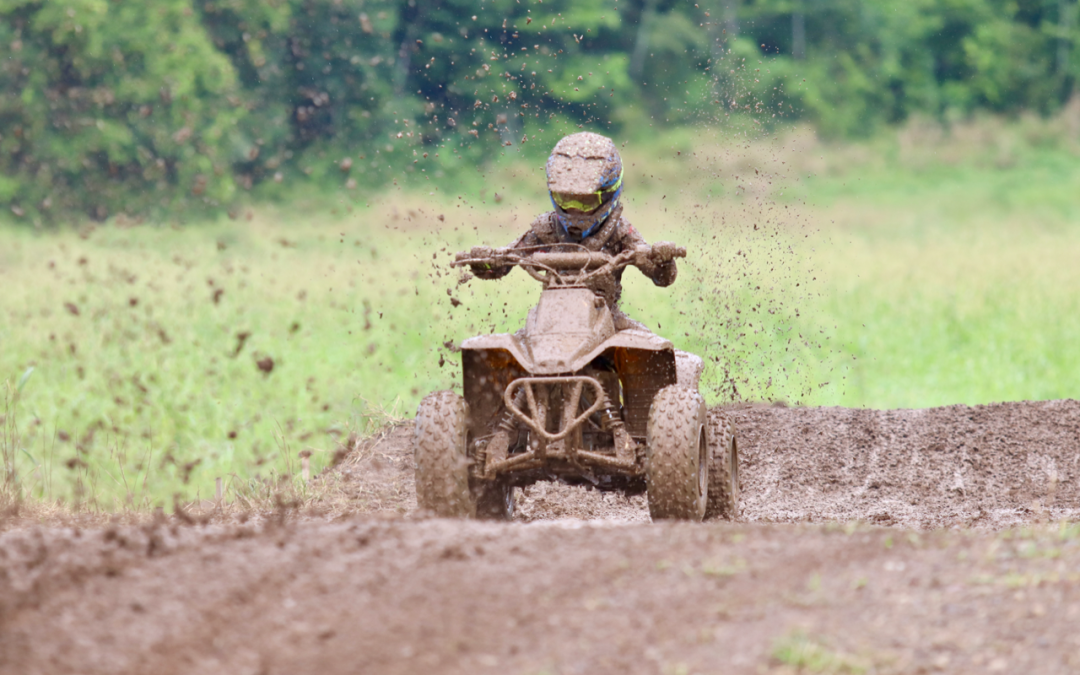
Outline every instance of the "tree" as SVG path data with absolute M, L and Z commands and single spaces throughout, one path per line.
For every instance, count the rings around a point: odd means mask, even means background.
M 187 1 L 163 0 L 152 3 L 117 3 L 104 0 L 73 0 L 65 3 L 23 0 L 0 0 L 0 49 L 6 50 L 0 69 L 0 196 L 16 215 L 39 222 L 55 211 L 78 210 L 100 218 L 120 210 L 136 211 L 223 203 L 231 199 L 235 186 L 230 164 L 236 152 L 229 133 L 246 114 L 242 101 L 236 99 L 236 73 L 226 57 L 214 47 Z

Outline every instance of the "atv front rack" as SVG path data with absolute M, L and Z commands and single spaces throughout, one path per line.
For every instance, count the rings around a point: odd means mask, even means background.
M 568 376 L 566 377 L 540 377 L 520 378 L 511 382 L 504 393 L 504 402 L 512 415 L 549 443 L 563 440 L 577 429 L 593 414 L 599 411 L 607 400 L 601 384 L 594 378 L 586 376 Z M 560 430 L 554 433 L 547 431 L 547 407 L 538 405 L 536 394 L 536 385 L 562 386 L 564 395 L 562 419 L 559 426 Z M 591 387 L 593 404 L 584 412 L 574 418 L 573 415 L 580 405 L 584 385 Z M 515 395 L 520 388 L 524 390 L 529 411 L 529 415 L 518 408 L 514 401 Z M 570 389 L 569 397 L 565 397 L 567 387 Z
M 503 398 L 506 408 L 513 417 L 529 428 L 534 438 L 528 451 L 505 458 L 499 458 L 485 467 L 482 478 L 494 478 L 497 474 L 542 467 L 549 460 L 562 460 L 578 466 L 595 465 L 615 470 L 626 475 L 639 475 L 644 470 L 634 452 L 634 444 L 628 437 L 620 436 L 622 445 L 614 446 L 615 455 L 583 449 L 581 429 L 589 417 L 611 405 L 602 385 L 597 379 L 587 376 L 560 376 L 555 377 L 523 377 L 512 381 L 504 391 Z M 561 397 L 561 415 L 556 427 L 549 419 L 552 409 L 553 393 Z M 586 387 L 592 402 L 583 412 L 578 413 Z

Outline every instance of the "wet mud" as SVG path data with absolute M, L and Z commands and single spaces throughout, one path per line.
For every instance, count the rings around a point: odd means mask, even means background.
M 747 406 L 727 409 L 737 427 L 743 464 L 742 521 L 648 524 L 645 501 L 560 486 L 538 485 L 517 496 L 517 523 L 490 523 L 429 519 L 415 511 L 407 424 L 359 444 L 331 475 L 324 476 L 355 508 L 331 521 L 311 516 L 198 526 L 167 518 L 142 525 L 81 529 L 44 523 L 0 533 L 0 673 L 554 673 L 799 672 L 800 664 L 830 663 L 824 672 L 1071 673 L 1080 669 L 1080 492 L 1080 401 L 1055 401 L 888 411 Z
M 999 528 L 1034 522 L 1080 519 L 1080 401 L 1060 400 L 906 410 L 754 407 L 732 410 L 741 443 L 744 474 L 744 518 L 754 522 L 853 521 L 926 529 L 949 527 Z

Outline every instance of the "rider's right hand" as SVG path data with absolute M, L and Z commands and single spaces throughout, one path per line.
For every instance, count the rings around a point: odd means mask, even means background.
M 494 256 L 493 248 L 486 246 L 474 246 L 470 252 L 470 258 L 477 259 L 488 259 Z

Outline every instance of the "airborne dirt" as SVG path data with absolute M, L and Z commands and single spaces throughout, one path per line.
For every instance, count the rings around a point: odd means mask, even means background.
M 349 496 L 353 511 L 332 522 L 312 517 L 228 525 L 184 526 L 177 521 L 80 531 L 67 527 L 20 527 L 0 536 L 0 673 L 356 673 L 591 673 L 832 672 L 1078 672 L 1080 666 L 1080 472 L 1080 402 L 1069 401 L 890 411 L 752 406 L 727 409 L 738 431 L 743 483 L 741 523 L 648 524 L 645 500 L 538 484 L 516 500 L 518 524 L 428 520 L 416 513 L 407 424 L 362 443 L 324 482 Z

